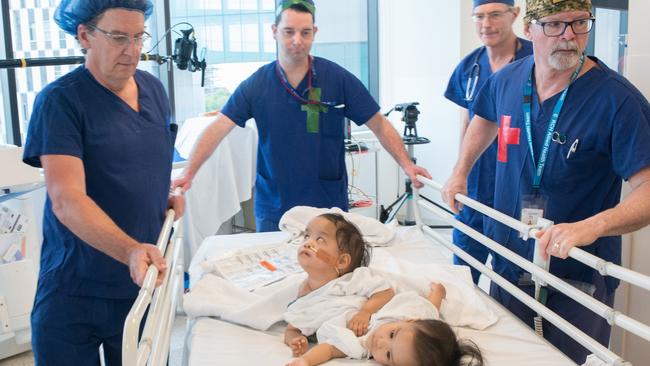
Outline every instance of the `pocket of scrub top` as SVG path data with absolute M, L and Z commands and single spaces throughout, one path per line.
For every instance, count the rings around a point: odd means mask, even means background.
M 328 107 L 328 112 L 320 114 L 322 121 L 322 133 L 324 137 L 330 137 L 328 138 L 337 137 L 343 138 L 345 127 L 343 109 Z
M 574 186 L 580 187 L 584 181 L 589 181 L 596 176 L 601 176 L 601 173 L 594 173 L 602 169 L 610 169 L 611 164 L 609 157 L 595 150 L 578 150 L 570 155 L 567 160 L 567 155 L 569 151 L 569 146 L 563 146 L 560 154 L 555 158 L 556 166 L 552 168 L 551 172 L 556 172 L 557 176 L 562 177 L 562 179 L 554 180 L 553 186 L 567 190 Z

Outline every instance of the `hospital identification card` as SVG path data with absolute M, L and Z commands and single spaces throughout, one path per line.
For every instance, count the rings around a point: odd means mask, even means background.
M 522 197 L 522 207 L 520 219 L 523 223 L 529 226 L 536 225 L 539 218 L 543 218 L 546 207 L 546 201 L 545 197 L 537 195 L 526 195 Z M 520 233 L 520 238 L 524 235 Z

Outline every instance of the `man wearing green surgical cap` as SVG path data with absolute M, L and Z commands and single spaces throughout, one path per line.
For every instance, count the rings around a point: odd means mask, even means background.
M 383 146 L 399 164 L 408 176 L 415 181 L 416 174 L 430 176 L 426 170 L 417 166 L 410 160 L 400 137 L 390 123 L 379 111 L 379 107 L 359 80 L 349 72 L 331 61 L 309 55 L 318 29 L 315 25 L 316 6 L 312 0 L 277 0 L 276 22 L 272 28 L 278 51 L 277 60 L 261 68 L 239 86 L 211 125 L 207 127 L 195 146 L 183 175 L 173 184 L 189 190 L 193 178 L 205 160 L 210 156 L 224 136 L 236 126 L 243 127 L 249 118 L 254 118 L 259 132 L 255 203 L 256 224 L 258 231 L 277 231 L 280 218 L 290 208 L 300 205 L 320 207 L 348 209 L 347 180 L 344 145 L 344 119 L 348 118 L 360 125 L 365 124 L 374 132 Z
M 136 69 L 144 42 L 148 37 L 145 28 L 145 18 L 153 11 L 150 0 L 63 0 L 53 16 L 62 30 L 76 37 L 85 52 L 84 64 L 45 87 L 36 98 L 27 136 L 23 159 L 26 164 L 43 168 L 47 187 L 47 197 L 43 219 L 43 239 L 38 286 L 31 318 L 32 342 L 36 365 L 99 365 L 101 346 L 106 365 L 122 365 L 122 335 L 125 319 L 134 302 L 149 265 L 154 264 L 160 272 L 159 283 L 165 274 L 166 264 L 155 244 L 161 229 L 166 209 L 172 206 L 182 215 L 183 197 L 169 195 L 173 143 L 170 128 L 170 106 L 162 84 L 152 75 Z
M 569 251 L 576 246 L 609 262 L 621 264 L 621 235 L 650 225 L 650 105 L 640 92 L 623 77 L 611 70 L 600 59 L 583 54 L 595 21 L 590 0 L 527 0 L 524 31 L 533 44 L 533 55 L 505 67 L 486 82 L 476 98 L 474 105 L 475 116 L 468 130 L 459 159 L 445 187 L 444 196 L 451 207 L 456 207 L 454 194 L 466 192 L 467 173 L 478 155 L 498 136 L 498 145 L 494 208 L 527 223 L 537 217 L 545 217 L 556 224 L 538 234 L 539 254 L 550 260 L 550 272 L 611 308 L 618 281 L 568 257 Z M 551 288 L 542 288 L 539 298 L 542 303 L 604 346 L 608 346 L 611 328 L 607 321 L 578 302 Z M 532 261 L 536 240 L 523 240 L 514 230 L 492 222 L 486 229 L 492 239 Z M 591 352 L 544 319 L 543 329 L 544 337 L 580 365 Z M 492 263 L 494 270 L 529 294 L 535 292 L 529 274 L 496 254 Z M 526 323 L 533 327 L 534 313 L 506 291 L 493 284 L 489 293 Z M 629 181 L 631 192 L 621 201 L 622 180 Z

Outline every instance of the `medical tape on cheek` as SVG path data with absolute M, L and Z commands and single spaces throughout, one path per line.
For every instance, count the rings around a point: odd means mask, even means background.
M 336 259 L 331 256 L 325 252 L 321 251 L 314 247 L 310 245 L 306 247 L 311 250 L 315 253 L 317 258 L 321 260 L 327 264 L 333 267 L 340 276 L 340 272 L 336 264 Z

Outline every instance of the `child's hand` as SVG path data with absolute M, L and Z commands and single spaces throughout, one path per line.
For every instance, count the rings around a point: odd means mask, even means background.
M 303 358 L 295 358 L 288 363 L 284 366 L 310 366 L 308 362 L 308 361 Z
M 440 283 L 432 282 L 430 285 L 430 291 L 428 295 L 429 300 L 439 311 L 443 300 L 446 296 L 446 290 L 444 286 Z
M 292 349 L 292 353 L 293 357 L 297 357 L 301 356 L 307 351 L 308 347 L 308 342 L 306 337 L 302 335 L 292 339 L 289 343 L 290 348 Z
M 349 320 L 347 324 L 347 328 L 353 331 L 357 337 L 362 336 L 366 334 L 368 330 L 369 321 L 371 316 L 371 314 L 367 312 L 362 310 L 357 313 Z
M 441 283 L 433 282 L 430 285 L 430 290 L 429 297 L 435 296 L 444 299 L 446 296 L 446 289 Z

